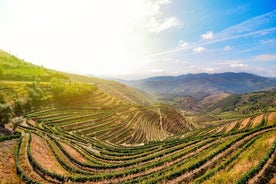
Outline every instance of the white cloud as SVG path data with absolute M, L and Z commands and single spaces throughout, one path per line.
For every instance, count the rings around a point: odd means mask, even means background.
M 161 5 L 163 4 L 167 4 L 171 3 L 171 0 L 157 0 L 156 2 Z
M 207 50 L 206 49 L 205 47 L 197 47 L 192 50 L 196 53 L 201 53 Z
M 164 69 L 152 69 L 151 72 L 154 73 L 163 73 L 164 71 Z
M 215 38 L 214 37 L 213 32 L 209 31 L 210 32 L 207 32 L 201 35 L 201 38 L 207 40 Z
M 224 51 L 229 51 L 233 49 L 230 45 L 228 45 L 224 47 Z
M 180 40 L 179 43 L 178 47 L 181 48 L 185 48 L 190 45 L 190 43 L 182 40 Z
M 163 6 L 165 6 L 171 3 L 171 0 L 149 0 L 144 2 L 146 2 L 146 10 L 141 14 L 144 14 L 143 20 L 140 22 L 143 22 L 143 26 L 145 27 L 148 32 L 155 33 L 159 33 L 168 29 L 169 29 L 180 26 L 180 22 L 176 17 L 172 16 L 164 16 L 164 15 L 161 10 Z
M 195 48 L 194 51 L 196 52 L 198 51 L 197 47 L 215 44 L 216 43 L 223 42 L 228 40 L 232 40 L 236 39 L 256 36 L 268 33 L 272 33 L 276 32 L 276 27 L 271 27 L 274 25 L 276 14 L 276 10 L 273 10 L 273 11 L 257 16 L 235 25 L 229 27 L 215 34 L 215 37 L 213 33 L 214 32 L 208 32 L 202 35 L 202 39 L 192 43 L 189 43 L 189 46 L 186 46 L 186 48 Z M 172 54 L 176 52 L 183 52 L 183 48 L 181 48 L 178 43 L 178 46 L 173 49 L 151 54 L 148 56 L 153 57 Z M 265 41 L 261 44 L 270 43 L 268 44 L 273 44 L 271 39 L 270 41 Z M 211 39 L 205 39 L 207 38 L 213 38 Z
M 208 68 L 204 68 L 203 71 L 209 73 L 213 73 L 217 71 L 218 69 L 217 68 L 207 67 Z
M 155 33 L 159 33 L 165 30 L 175 27 L 179 27 L 180 25 L 180 23 L 176 17 L 171 17 L 167 18 L 161 21 L 155 20 L 157 19 L 151 19 L 153 20 L 149 21 L 147 27 L 149 31 Z
M 276 62 L 276 54 L 264 54 L 260 55 L 254 56 L 254 60 L 257 61 L 271 61 L 275 60 Z
M 237 63 L 230 64 L 230 67 L 233 68 L 246 68 L 249 66 L 246 64 L 238 63 Z

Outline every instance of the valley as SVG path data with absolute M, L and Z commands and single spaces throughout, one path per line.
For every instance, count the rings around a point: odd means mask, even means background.
M 233 93 L 236 85 L 232 91 L 220 88 L 211 87 L 203 93 L 206 86 L 195 90 L 187 84 L 181 84 L 184 88 L 175 90 L 158 88 L 151 83 L 148 87 L 154 88 L 155 92 L 145 88 L 137 89 L 115 81 L 59 72 L 25 62 L 1 50 L 0 55 L 1 78 L 0 83 L 1 125 L 0 134 L 0 183 L 248 183 L 271 183 L 275 182 L 276 142 L 276 91 L 270 88 L 274 86 L 273 80 L 254 76 L 254 80 L 260 81 L 254 86 L 250 81 L 251 74 L 242 74 L 253 87 L 247 87 Z M 162 82 L 161 87 L 169 87 Z M 238 86 L 246 84 L 239 81 Z M 177 84 L 170 82 L 171 86 Z M 223 75 L 229 77 L 229 73 Z M 187 87 L 192 89 L 185 91 Z

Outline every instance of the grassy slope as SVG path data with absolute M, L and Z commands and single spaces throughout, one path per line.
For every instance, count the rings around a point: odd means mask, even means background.
M 41 66 L 37 66 L 30 63 L 25 62 L 25 61 L 20 59 L 1 50 L 0 51 L 0 68 L 1 72 L 0 79 L 4 80 L 21 81 L 35 81 L 33 80 L 40 81 L 50 81 L 53 77 L 58 78 L 67 79 L 68 77 L 61 73 L 53 70 L 47 69 Z
M 97 84 L 95 85 L 106 92 L 111 94 L 117 97 L 118 98 L 129 101 L 133 103 L 144 105 L 153 105 L 155 101 L 153 96 L 138 89 L 133 88 L 115 81 L 107 80 L 85 76 L 73 74 L 66 74 L 69 78 L 70 80 L 80 82 Z

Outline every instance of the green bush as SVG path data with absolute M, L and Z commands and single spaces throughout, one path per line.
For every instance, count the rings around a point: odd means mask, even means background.
M 10 121 L 13 115 L 13 111 L 11 106 L 8 104 L 0 104 L 0 126 L 2 126 L 2 127 Z

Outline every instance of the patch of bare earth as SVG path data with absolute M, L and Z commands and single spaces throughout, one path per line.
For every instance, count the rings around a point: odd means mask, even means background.
M 65 149 L 65 151 L 69 153 L 69 155 L 70 155 L 77 160 L 81 162 L 86 162 L 87 160 L 78 152 L 73 148 L 70 146 L 64 143 L 60 142 L 61 146 Z
M 267 124 L 270 125 L 276 123 L 276 112 L 273 112 L 269 114 L 267 118 Z
M 68 172 L 62 168 L 62 167 L 58 162 L 55 157 L 47 143 L 42 139 L 38 136 L 34 134 L 32 134 L 32 139 L 31 144 L 30 146 L 32 154 L 34 158 L 41 167 L 51 172 L 53 172 L 60 175 L 68 175 Z
M 276 175 L 275 173 L 273 177 L 269 182 L 269 184 L 276 184 Z
M 43 178 L 42 179 L 40 175 L 34 171 L 28 160 L 27 155 L 27 143 L 28 135 L 27 135 L 23 133 L 22 136 L 22 142 L 19 153 L 19 165 L 26 175 L 36 181 L 43 183 L 49 183 L 47 182 Z
M 254 127 L 258 126 L 261 122 L 264 116 L 263 114 L 261 115 L 260 115 L 256 117 L 252 120 L 252 127 Z
M 32 125 L 32 126 L 36 126 L 36 125 L 35 121 L 34 121 L 30 119 L 29 121 L 28 119 L 28 123 Z
M 251 118 L 247 118 L 243 120 L 242 121 L 240 125 L 239 130 L 244 129 L 246 126 L 247 128 L 248 123 L 249 123 Z
M 11 140 L 0 142 L 0 183 L 3 184 L 4 184 L 23 183 L 16 173 L 15 162 L 14 155 L 14 151 L 16 148 L 17 144 L 17 140 L 13 139 L 15 140 Z
M 228 132 L 232 130 L 238 122 L 239 121 L 233 121 L 235 122 L 231 122 L 227 127 L 225 132 Z

